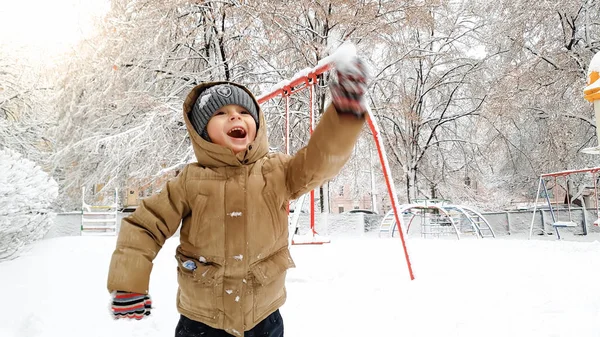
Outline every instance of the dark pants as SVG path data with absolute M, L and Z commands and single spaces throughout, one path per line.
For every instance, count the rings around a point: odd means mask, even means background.
M 213 328 L 207 325 L 190 319 L 182 315 L 181 316 L 176 328 L 175 337 L 229 337 L 233 336 L 222 330 Z M 283 337 L 284 333 L 284 327 L 282 318 L 278 309 L 276 310 L 252 329 L 244 332 L 244 337 Z

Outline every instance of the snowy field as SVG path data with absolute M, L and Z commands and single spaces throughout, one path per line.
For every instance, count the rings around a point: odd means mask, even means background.
M 596 241 L 580 242 L 567 241 L 499 239 L 474 240 L 432 239 L 409 238 L 408 246 L 416 278 L 410 282 L 399 238 L 356 237 L 333 237 L 332 243 L 320 246 L 292 246 L 292 253 L 297 265 L 288 275 L 288 301 L 282 309 L 287 337 L 326 336 L 555 336 L 600 336 L 600 243 Z M 115 241 L 115 237 L 61 237 L 42 241 L 35 244 L 19 258 L 0 264 L 0 336 L 5 337 L 120 337 L 158 337 L 173 336 L 178 317 L 175 307 L 176 281 L 176 265 L 174 255 L 177 238 L 170 239 L 156 259 L 151 281 L 151 292 L 155 309 L 150 317 L 142 321 L 114 321 L 108 313 L 109 296 L 105 288 L 107 268 Z

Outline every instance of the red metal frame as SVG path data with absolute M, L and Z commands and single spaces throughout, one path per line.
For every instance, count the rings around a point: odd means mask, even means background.
M 316 77 L 308 80 L 311 82 L 306 84 L 310 86 L 309 89 L 309 113 L 310 117 L 309 130 L 310 135 L 312 135 L 314 128 L 314 84 L 316 84 Z M 310 192 L 310 217 L 311 229 L 313 237 L 316 233 L 315 228 L 315 191 L 313 188 Z
M 600 167 L 593 168 L 588 168 L 572 170 L 541 174 L 539 179 L 538 186 L 529 233 L 529 239 L 531 239 L 533 232 L 533 227 L 537 210 L 537 204 L 540 192 L 543 186 L 545 195 L 552 217 L 553 221 L 559 220 L 559 214 L 560 210 L 557 206 L 556 216 L 554 213 L 551 200 L 546 189 L 545 178 L 554 178 L 554 184 L 556 189 L 559 186 L 557 180 L 558 177 L 564 177 L 566 186 L 565 188 L 567 196 L 567 201 L 569 216 L 569 220 L 572 221 L 571 212 L 571 201 L 569 197 L 568 176 L 572 174 L 590 172 L 592 176 L 594 187 L 594 195 L 596 211 L 598 218 L 594 223 L 595 226 L 600 225 L 600 211 L 598 201 L 598 188 L 596 178 L 597 173 L 600 172 Z M 556 205 L 559 205 L 558 194 L 556 192 L 554 197 Z M 557 234 L 557 236 L 560 240 L 560 236 L 558 232 L 558 228 L 555 227 Z
M 598 199 L 597 195 L 594 195 L 595 205 L 598 219 L 600 219 L 600 210 L 598 206 Z M 597 192 L 597 187 L 596 176 L 596 172 L 592 172 L 592 177 L 594 184 L 594 190 L 596 194 Z M 597 224 L 597 221 L 594 223 Z
M 311 71 L 305 76 L 299 76 L 295 78 L 289 83 L 282 87 L 274 89 L 273 91 L 262 95 L 257 98 L 258 103 L 261 104 L 267 101 L 280 95 L 285 96 L 289 96 L 306 88 L 309 82 L 309 79 L 312 79 L 315 84 L 316 82 L 316 77 L 321 74 L 322 74 L 331 69 L 331 64 L 325 64 L 320 66 L 319 66 Z
M 329 70 L 334 66 L 330 63 L 320 65 L 311 70 L 305 75 L 297 76 L 289 83 L 268 93 L 262 95 L 257 98 L 258 103 L 261 104 L 277 96 L 282 95 L 286 100 L 286 152 L 289 151 L 288 98 L 287 97 L 306 88 L 310 88 L 310 131 L 312 135 L 314 119 L 313 108 L 313 87 L 317 81 L 317 76 Z M 414 276 L 399 217 L 398 210 L 398 204 L 394 185 L 389 170 L 389 165 L 381 139 L 379 136 L 379 131 L 370 110 L 367 122 L 372 132 L 377 146 L 378 154 L 382 167 L 396 222 L 398 231 L 399 232 L 409 273 L 411 280 L 414 280 Z M 311 193 L 311 228 L 314 235 L 314 189 Z
M 541 174 L 541 178 L 551 177 L 555 177 L 555 186 L 557 186 L 557 177 L 565 177 L 566 192 L 568 196 L 569 194 L 567 176 L 578 173 L 584 173 L 588 172 L 593 174 L 592 175 L 594 186 L 594 192 L 596 195 L 597 191 L 596 174 L 600 171 L 600 167 L 593 168 L 589 168 L 573 170 L 569 170 L 551 173 Z M 595 206 L 598 219 L 600 219 L 600 210 L 598 206 L 598 200 L 597 196 L 594 198 L 595 202 Z M 571 204 L 569 198 L 567 196 L 568 203 L 569 215 L 571 221 Z M 558 196 L 556 193 L 555 201 L 558 206 L 559 203 Z M 558 210 L 557 212 L 557 220 L 558 218 Z
M 594 168 L 590 168 L 574 170 L 570 170 L 557 172 L 551 173 L 542 174 L 541 177 L 552 177 L 565 176 L 576 173 L 583 173 L 585 172 L 596 173 L 600 171 L 600 167 L 596 167 Z
M 411 280 L 414 280 L 414 276 L 403 232 L 401 227 L 400 216 L 398 208 L 397 194 L 390 174 L 389 173 L 389 165 L 386 154 L 385 155 L 383 144 L 379 135 L 379 131 L 370 110 L 369 112 L 369 117 L 367 121 L 372 132 L 377 146 L 378 154 L 381 164 L 392 206 L 393 211 L 402 244 L 407 266 Z

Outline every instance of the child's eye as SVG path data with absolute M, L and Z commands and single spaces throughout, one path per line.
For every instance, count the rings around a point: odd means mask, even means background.
M 249 112 L 247 111 L 241 111 L 241 114 L 249 114 Z
M 217 115 L 223 115 L 226 113 L 222 111 L 218 111 L 214 114 Z

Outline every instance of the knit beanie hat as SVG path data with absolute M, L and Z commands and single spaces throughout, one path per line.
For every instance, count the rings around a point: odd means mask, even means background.
M 199 135 L 207 141 L 211 141 L 206 129 L 206 127 L 210 119 L 217 110 L 226 105 L 235 104 L 243 107 L 248 111 L 255 121 L 258 129 L 259 124 L 258 115 L 258 109 L 254 100 L 245 90 L 237 86 L 229 84 L 218 84 L 210 87 L 201 92 L 188 116 L 194 128 Z

